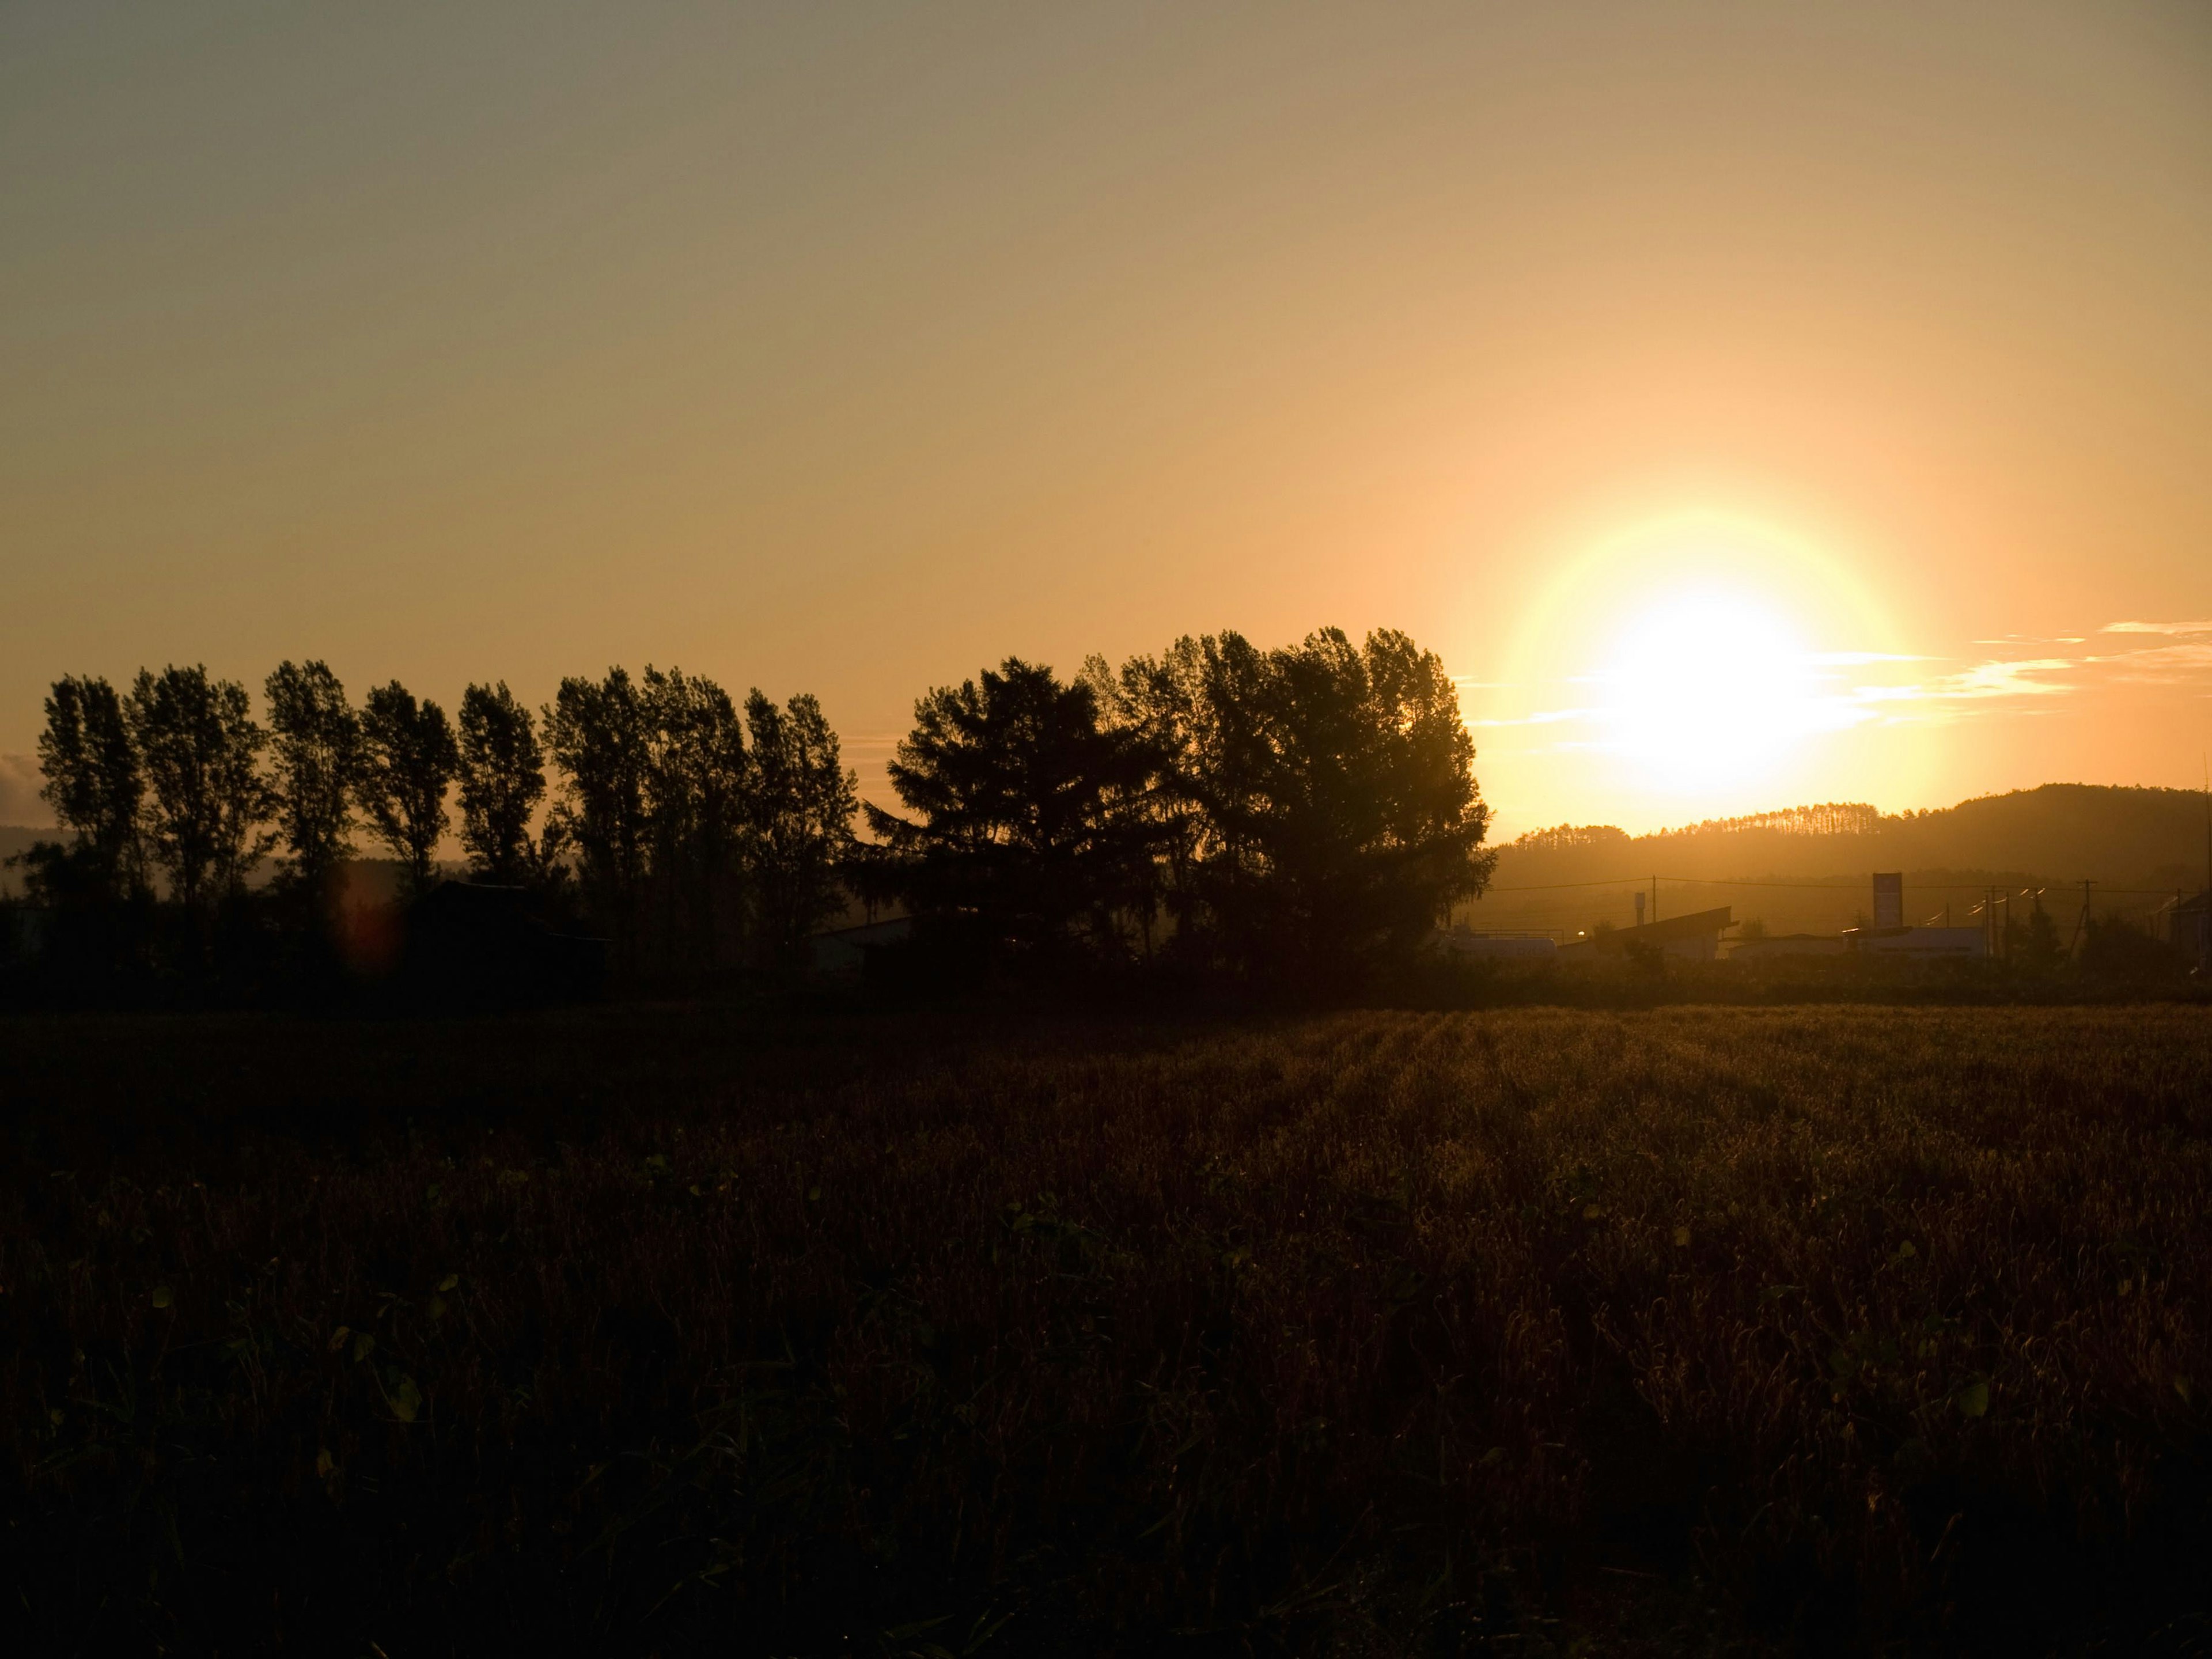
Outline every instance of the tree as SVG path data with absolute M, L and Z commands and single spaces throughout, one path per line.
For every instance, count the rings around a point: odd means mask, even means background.
M 530 822 L 546 789 L 542 752 L 531 713 L 501 681 L 495 687 L 472 684 L 465 690 L 459 708 L 459 770 L 463 841 L 473 874 L 488 883 L 521 885 L 536 872 Z
M 1234 633 L 1176 647 L 1186 728 L 1172 747 L 1173 787 L 1193 802 L 1200 828 L 1184 906 L 1192 933 L 1249 973 L 1313 984 L 1337 981 L 1419 948 L 1457 899 L 1480 892 L 1495 856 L 1481 850 L 1489 817 L 1471 770 L 1474 747 L 1459 716 L 1455 688 L 1439 659 L 1401 633 L 1378 629 L 1356 647 L 1340 629 L 1324 629 L 1295 647 L 1261 653 Z
M 842 767 L 838 740 L 812 695 L 798 694 L 781 710 L 757 688 L 748 696 L 745 714 L 751 741 L 753 775 L 749 801 L 750 843 L 757 919 L 763 944 L 772 960 L 790 961 L 820 923 L 837 914 L 844 901 L 838 877 L 853 844 L 852 822 L 859 808 L 856 774 Z
M 867 805 L 867 822 L 884 848 L 890 886 L 918 910 L 975 916 L 990 937 L 1051 952 L 1073 942 L 1079 927 L 1096 945 L 1113 944 L 1112 901 L 1129 886 L 1130 853 L 1106 807 L 1114 792 L 1137 782 L 1134 750 L 1119 734 L 1101 725 L 1097 692 L 1089 684 L 1062 684 L 1048 668 L 1011 659 L 959 686 L 934 689 L 916 704 L 915 729 L 899 744 L 889 770 L 892 785 L 918 822 Z
M 264 688 L 270 704 L 276 809 L 284 849 L 283 874 L 288 884 L 319 901 L 325 896 L 337 864 L 351 854 L 355 793 L 362 763 L 362 728 L 340 682 L 324 662 L 313 659 L 300 666 L 286 660 L 270 674 Z
M 617 954 L 635 960 L 637 902 L 647 866 L 648 827 L 646 792 L 650 737 L 647 712 L 637 688 L 623 668 L 615 667 L 598 684 L 580 677 L 565 678 L 544 715 L 547 747 L 563 775 L 562 796 L 555 809 L 555 820 L 563 838 L 577 849 L 586 899 L 614 939 Z
M 153 859 L 168 875 L 174 896 L 191 910 L 240 890 L 251 866 L 274 844 L 274 836 L 260 830 L 273 808 L 271 795 L 257 767 L 265 737 L 252 718 L 250 696 L 239 682 L 211 680 L 204 666 L 180 669 L 171 665 L 159 677 L 142 669 L 126 705 L 131 736 L 138 751 L 149 796 L 148 826 Z
M 660 936 L 668 956 L 687 955 L 697 965 L 719 960 L 726 916 L 741 920 L 741 845 L 746 819 L 749 769 L 742 728 L 731 697 L 712 680 L 672 670 L 664 672 L 646 667 L 637 702 L 643 735 L 641 805 L 647 828 L 647 878 L 659 901 Z
M 459 749 L 446 714 L 436 702 L 418 702 L 398 681 L 368 691 L 362 719 L 363 756 L 360 790 L 362 803 L 387 847 L 407 865 L 411 891 L 419 896 L 429 887 L 436 848 L 449 826 L 446 794 L 459 763 Z
M 143 882 L 143 851 L 139 823 L 143 781 L 123 700 L 105 678 L 67 677 L 54 683 L 44 705 L 47 722 L 38 743 L 45 782 L 40 794 L 53 807 L 59 824 L 76 838 L 70 856 L 82 886 L 106 898 L 118 897 Z

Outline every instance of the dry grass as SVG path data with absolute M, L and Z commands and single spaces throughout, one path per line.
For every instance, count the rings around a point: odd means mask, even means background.
M 1234 1024 L 807 1017 L 774 1025 L 709 1011 L 625 1010 L 453 1027 L 224 1018 L 17 1020 L 0 1028 L 8 1137 L 0 1204 L 0 1368 L 10 1613 L 44 1646 L 405 1653 L 501 1650 L 842 1652 L 1740 1650 L 1768 1647 L 2028 1650 L 2157 1640 L 2188 1651 L 2212 1553 L 2206 1390 L 2212 1389 L 2212 1022 L 2198 1009 L 1675 1010 L 1346 1015 Z

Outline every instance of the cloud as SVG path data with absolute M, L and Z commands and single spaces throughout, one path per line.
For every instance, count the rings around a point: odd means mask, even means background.
M 2212 634 L 2212 620 L 2179 623 L 2155 623 L 2136 621 L 2122 621 L 2106 624 L 2098 631 L 2107 634 L 2129 634 L 2165 635 L 2184 635 Z
M 52 811 L 38 794 L 43 781 L 35 756 L 0 753 L 0 823 L 44 828 L 52 826 L 54 821 Z
M 2075 685 L 2040 680 L 2033 676 L 2068 671 L 2077 665 L 2071 659 L 2039 658 L 2014 660 L 1990 660 L 1938 678 L 1919 690 L 1922 696 L 1942 700 L 1964 701 L 2061 695 L 2076 690 Z

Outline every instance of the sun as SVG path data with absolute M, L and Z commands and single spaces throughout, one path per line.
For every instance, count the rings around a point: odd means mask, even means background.
M 1648 773 L 1651 781 L 1672 792 L 1700 791 L 1764 775 L 1802 738 L 1837 724 L 1814 656 L 1790 618 L 1775 605 L 1749 593 L 1708 587 L 1659 597 L 1632 616 L 1620 629 L 1601 665 L 1588 676 L 1600 743 Z
M 1530 578 L 1496 678 L 1469 689 L 1492 787 L 1532 823 L 1588 819 L 1644 826 L 1740 812 L 1848 792 L 1910 794 L 1924 769 L 1926 750 L 1884 720 L 1878 684 L 1911 659 L 1893 617 L 1865 578 L 1872 561 L 1845 536 L 1801 534 L 1747 515 L 1696 510 L 1641 518 L 1602 535 L 1582 526 L 1530 549 Z

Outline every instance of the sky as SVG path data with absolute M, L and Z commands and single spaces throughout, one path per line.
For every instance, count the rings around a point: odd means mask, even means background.
M 2212 11 L 2192 3 L 1140 4 L 273 3 L 13 0 L 0 9 L 0 821 L 34 822 L 40 699 L 53 678 L 192 661 L 256 685 L 279 659 L 324 658 L 356 693 L 392 677 L 451 707 L 475 679 L 544 702 L 562 675 L 653 663 L 821 700 L 872 797 L 917 695 L 1012 653 L 1073 670 L 1227 627 L 1272 646 L 1323 626 L 1404 629 L 1456 675 L 1499 836 L 1568 820 L 1647 828 L 1813 799 L 1867 799 L 1891 811 L 2051 781 L 2197 786 L 2212 740 Z

